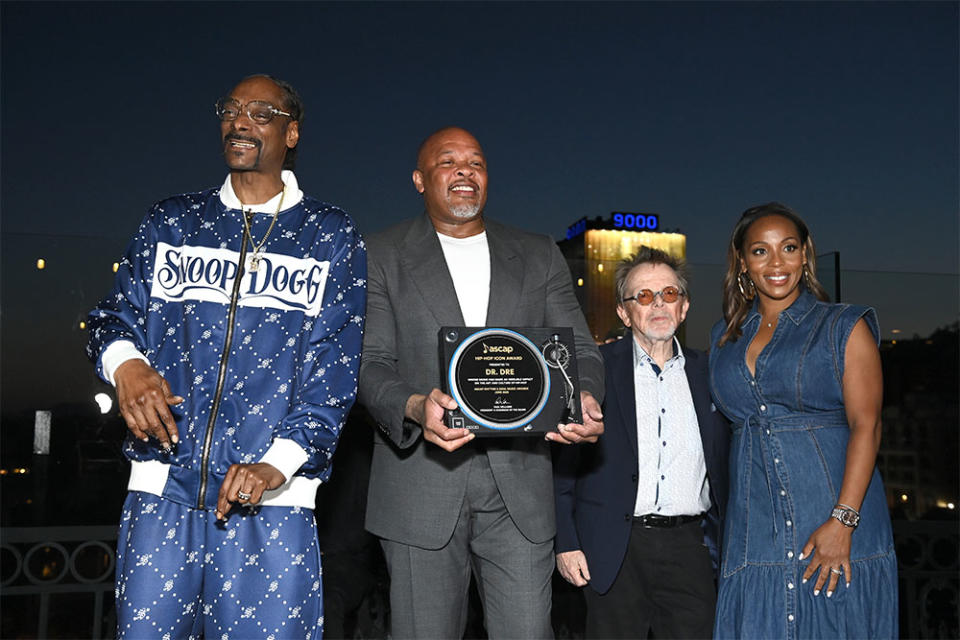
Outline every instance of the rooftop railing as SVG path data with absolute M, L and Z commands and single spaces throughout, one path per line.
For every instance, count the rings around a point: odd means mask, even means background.
M 3 615 L 0 637 L 72 638 L 76 637 L 105 638 L 114 636 L 116 620 L 113 605 L 116 526 L 0 528 L 0 593 Z M 899 563 L 900 593 L 900 633 L 903 638 L 960 638 L 960 574 L 958 564 L 958 529 L 956 521 L 894 521 L 894 533 Z M 564 624 L 565 629 L 582 628 L 582 624 Z M 37 607 L 28 606 L 31 599 L 40 603 Z

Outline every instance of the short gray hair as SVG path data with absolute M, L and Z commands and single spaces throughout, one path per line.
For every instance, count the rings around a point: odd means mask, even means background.
M 627 294 L 625 290 L 627 278 L 634 268 L 646 264 L 662 264 L 672 269 L 677 277 L 678 284 L 689 301 L 689 295 L 687 271 L 687 265 L 684 259 L 672 256 L 664 251 L 646 246 L 642 246 L 635 254 L 619 262 L 616 269 L 615 282 L 618 304 L 622 303 Z

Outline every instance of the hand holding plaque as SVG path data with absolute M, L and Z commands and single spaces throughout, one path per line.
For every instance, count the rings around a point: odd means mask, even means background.
M 449 452 L 456 450 L 475 438 L 475 434 L 465 429 L 451 429 L 446 426 L 446 410 L 457 408 L 456 402 L 447 394 L 435 387 L 428 395 L 414 394 L 408 398 L 405 410 L 405 416 L 421 426 L 423 439 Z
M 600 404 L 592 394 L 586 391 L 581 391 L 580 396 L 581 401 L 582 423 L 570 423 L 558 425 L 558 431 L 545 433 L 545 438 L 549 441 L 564 445 L 586 443 L 596 443 L 604 431 L 603 414 Z
M 539 435 L 555 430 L 558 424 L 582 422 L 580 396 L 572 330 L 568 328 L 489 328 L 443 327 L 439 334 L 441 366 L 444 376 L 445 391 L 457 401 L 458 409 L 446 411 L 446 426 L 453 428 L 466 428 L 478 436 Z

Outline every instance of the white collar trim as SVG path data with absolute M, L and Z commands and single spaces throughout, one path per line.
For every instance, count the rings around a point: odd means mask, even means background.
M 240 209 L 245 206 L 247 210 L 257 213 L 275 213 L 280 203 L 281 193 L 279 193 L 265 203 L 243 206 L 233 190 L 230 173 L 228 174 L 219 194 L 221 202 L 229 209 Z M 283 194 L 283 211 L 287 211 L 300 203 L 304 196 L 303 192 L 299 188 L 297 180 L 293 172 L 289 170 L 282 170 L 281 179 L 284 185 Z
M 631 338 L 633 342 L 634 365 L 643 362 L 651 363 L 655 362 L 653 359 L 639 343 L 631 333 Z M 674 335 L 672 339 L 674 350 L 674 355 L 667 360 L 663 369 L 669 368 L 672 362 L 676 362 L 682 365 L 685 365 L 685 357 L 681 346 L 677 337 Z

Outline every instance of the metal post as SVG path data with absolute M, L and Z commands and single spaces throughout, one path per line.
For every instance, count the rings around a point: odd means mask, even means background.
M 834 254 L 834 266 L 836 303 L 840 303 L 842 301 L 841 294 L 841 285 L 840 262 L 840 254 L 837 250 Z
M 37 635 L 38 638 L 48 638 L 48 627 L 49 607 L 50 593 L 45 591 L 40 593 L 39 621 Z
M 49 488 L 48 483 L 48 466 L 50 462 L 50 445 L 52 412 L 48 410 L 37 410 L 35 416 L 33 451 L 31 467 L 31 483 L 33 496 L 33 524 L 46 524 L 46 507 Z
M 103 637 L 101 632 L 102 630 L 103 604 L 103 591 L 95 591 L 94 615 L 92 639 L 99 640 Z

